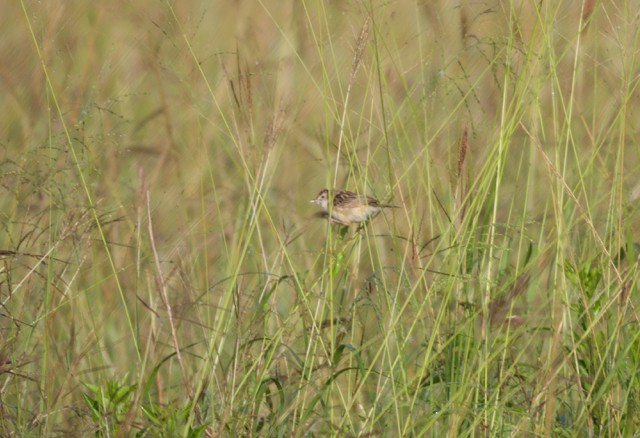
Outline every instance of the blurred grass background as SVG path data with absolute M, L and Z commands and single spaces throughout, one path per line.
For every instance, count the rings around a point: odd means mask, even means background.
M 1 277 L 0 286 L 0 430 L 2 435 L 195 436 L 523 436 L 631 436 L 640 429 L 637 251 L 639 60 L 639 1 L 479 2 L 348 2 L 312 1 L 120 2 L 7 2 L 3 3 L 0 78 Z M 310 201 L 323 187 L 354 189 L 402 207 L 380 215 L 361 231 L 341 229 L 316 218 Z

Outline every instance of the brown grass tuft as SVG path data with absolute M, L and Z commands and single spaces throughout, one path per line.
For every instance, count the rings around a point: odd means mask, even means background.
M 369 30 L 369 24 L 370 20 L 368 16 L 364 23 L 357 40 L 356 50 L 354 56 L 349 83 L 349 87 L 354 82 L 357 71 L 361 62 L 366 42 L 368 40 Z

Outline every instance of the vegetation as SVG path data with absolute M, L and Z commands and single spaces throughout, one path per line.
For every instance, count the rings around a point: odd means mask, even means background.
M 481 2 L 288 1 L 94 2 L 21 2 L 5 3 L 2 15 L 0 199 L 0 436 L 634 436 L 640 431 L 640 340 L 638 283 L 640 170 L 639 151 L 640 18 L 635 1 Z M 349 189 L 401 207 L 384 211 L 362 228 L 329 225 L 309 202 L 324 186 Z

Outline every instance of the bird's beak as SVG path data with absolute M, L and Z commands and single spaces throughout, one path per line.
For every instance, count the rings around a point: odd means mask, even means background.
M 308 202 L 312 203 L 315 203 L 315 199 L 313 199 Z

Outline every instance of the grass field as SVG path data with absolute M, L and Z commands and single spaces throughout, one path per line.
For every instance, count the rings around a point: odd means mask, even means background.
M 22 0 L 3 3 L 0 78 L 0 436 L 299 436 L 408 437 L 637 436 L 640 432 L 640 303 L 638 284 L 640 169 L 640 1 L 329 1 L 323 0 L 64 2 Z M 324 187 L 346 188 L 401 207 L 381 213 L 361 229 L 329 224 L 309 202 Z

